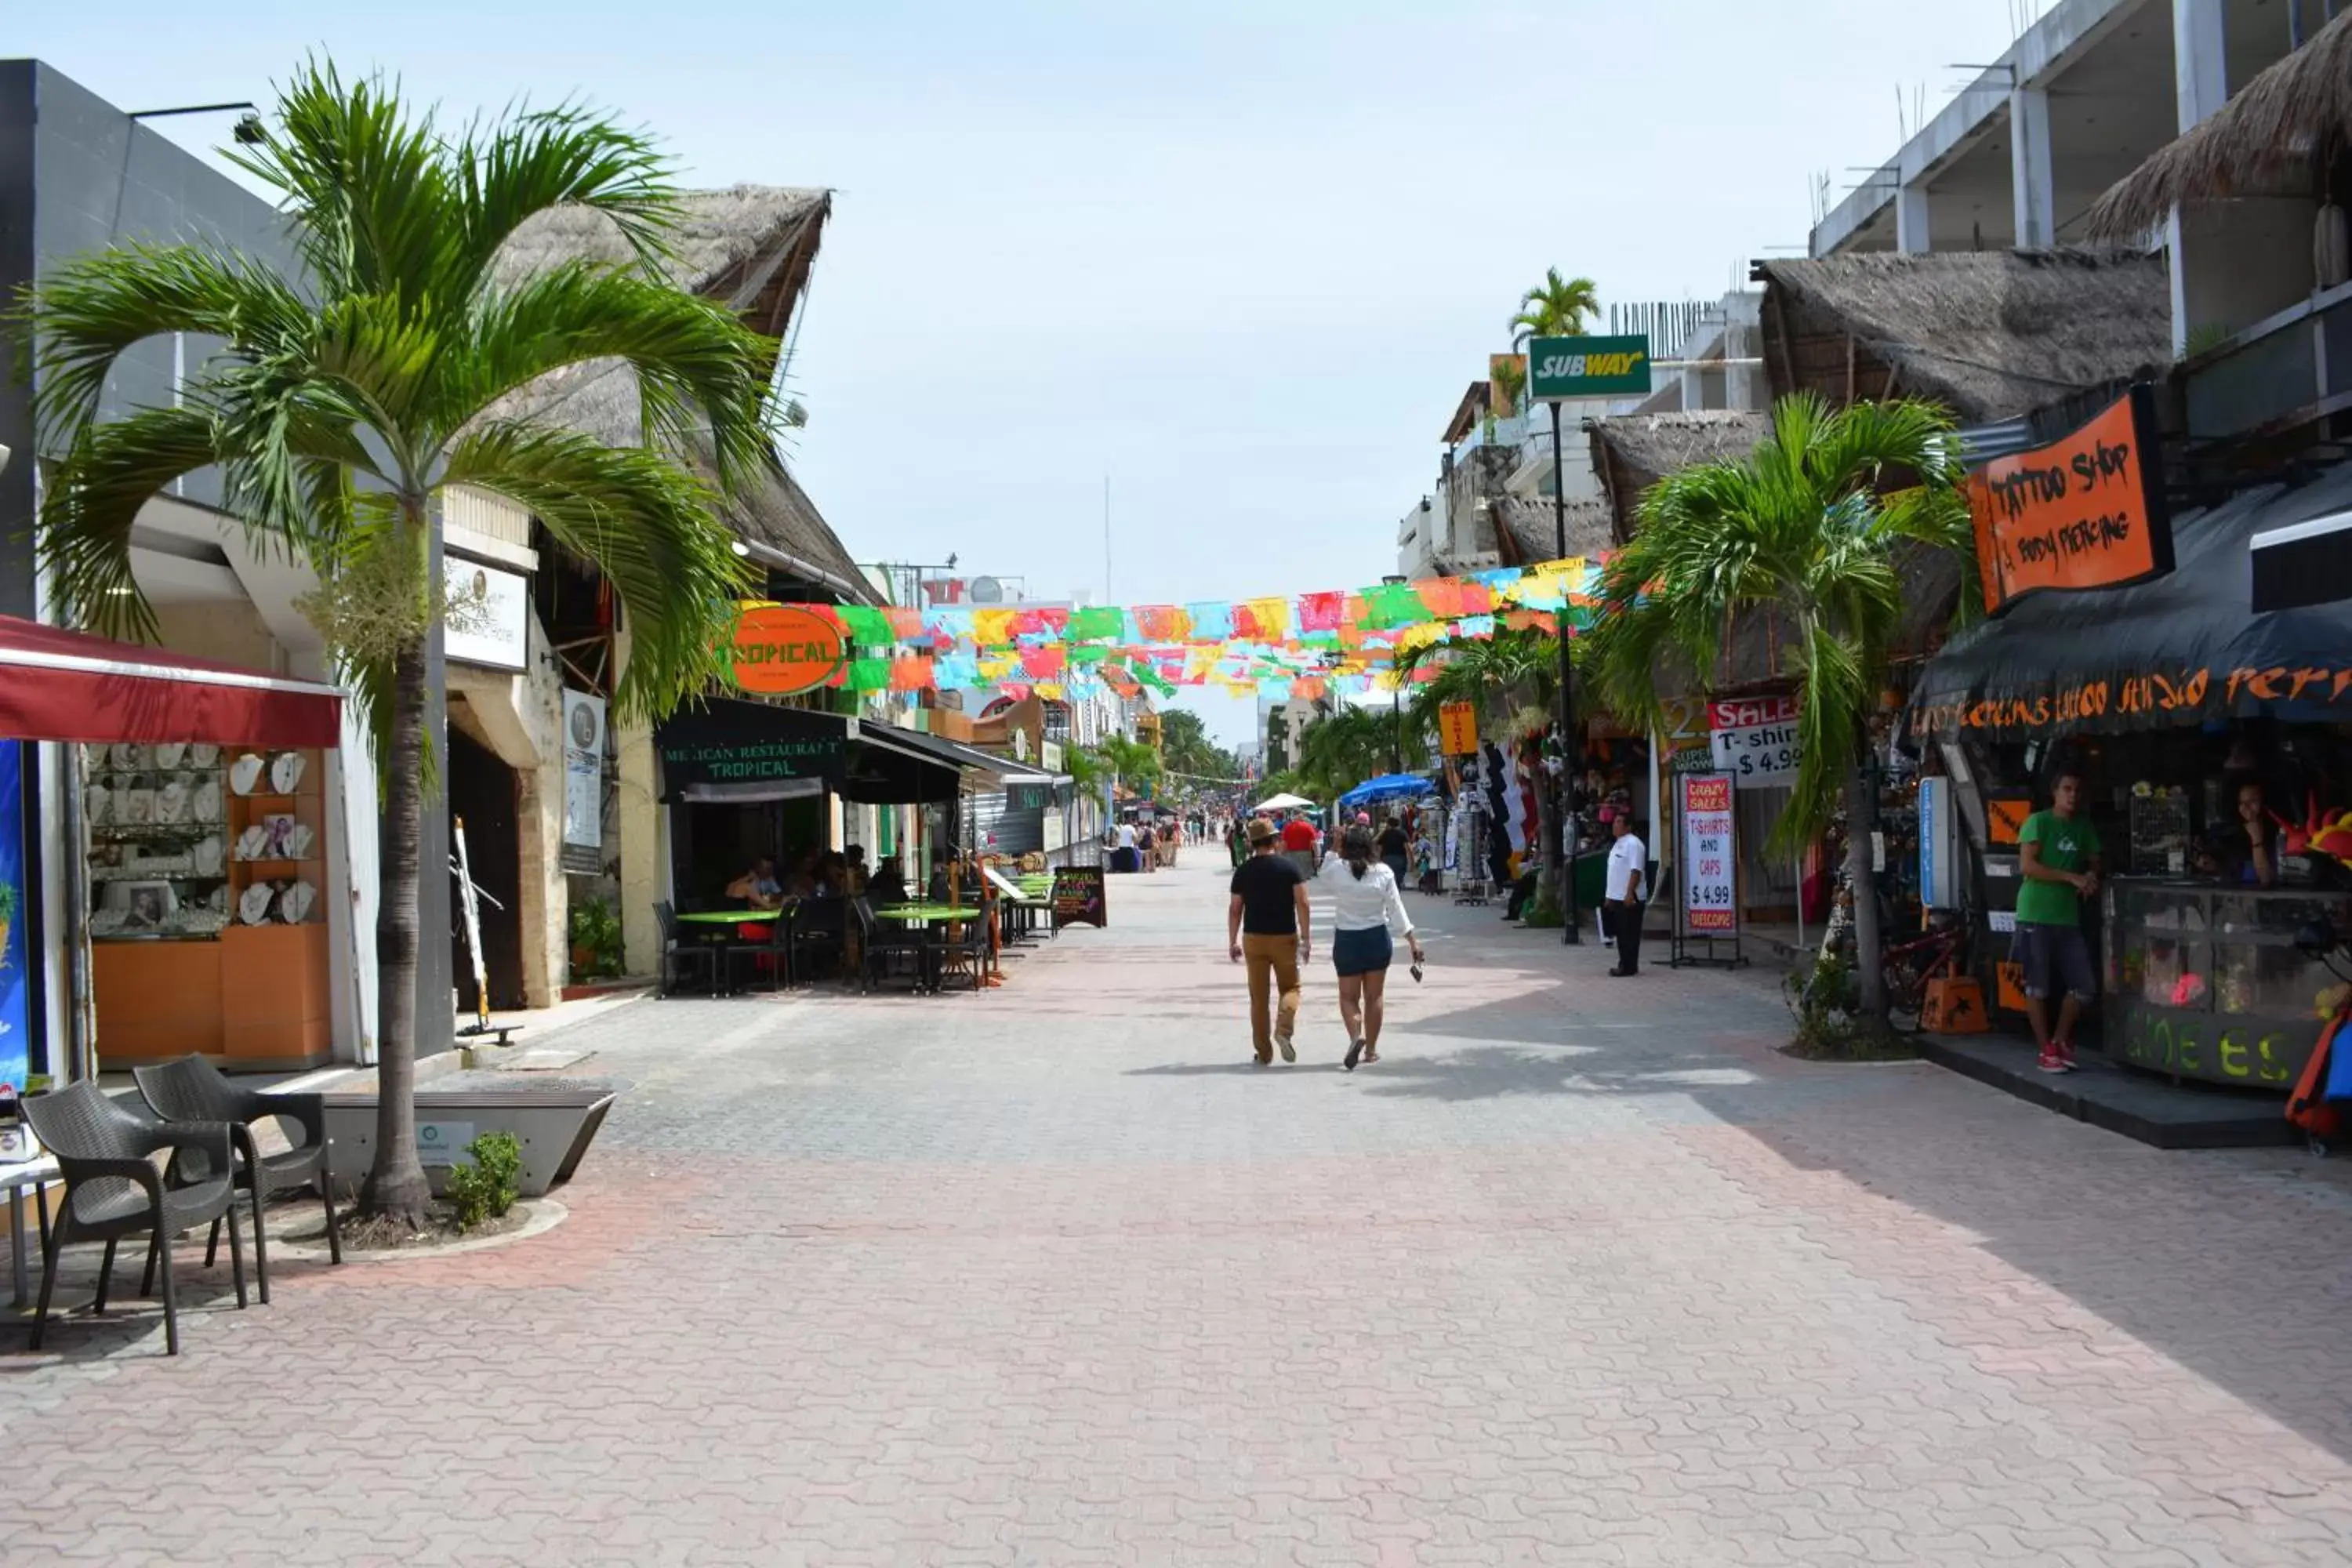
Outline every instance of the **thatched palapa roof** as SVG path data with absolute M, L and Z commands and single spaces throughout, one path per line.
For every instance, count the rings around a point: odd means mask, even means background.
M 1558 547 L 1558 531 L 1553 500 L 1549 495 L 1531 498 L 1505 496 L 1493 504 L 1498 551 L 1506 566 L 1528 566 L 1557 560 L 1600 554 L 1612 548 L 1608 505 L 1598 499 L 1571 498 L 1566 502 L 1567 550 L 1564 557 Z
M 807 283 L 832 203 L 829 191 L 740 184 L 728 190 L 686 193 L 674 261 L 664 270 L 674 285 L 727 303 L 758 331 L 783 336 Z M 723 510 L 726 521 L 748 543 L 768 547 L 833 580 L 835 589 L 862 603 L 874 597 L 863 574 L 803 490 L 778 461 L 742 496 L 731 499 Z M 505 401 L 499 414 L 557 421 L 612 445 L 635 445 L 644 436 L 636 380 L 624 361 L 598 361 L 557 372 Z M 544 213 L 516 232 L 500 254 L 500 272 L 509 280 L 565 260 L 587 259 L 627 264 L 631 255 L 610 219 L 581 208 Z M 709 472 L 703 453 L 688 458 Z
M 2169 288 L 2165 258 L 2139 252 L 2063 249 L 1990 252 L 1872 253 L 1759 262 L 1754 273 L 1766 288 L 1762 323 L 1765 366 L 1776 396 L 1810 389 L 1838 404 L 1857 398 L 1915 396 L 1943 402 L 1965 424 L 2011 418 L 2079 389 L 2158 374 L 2171 360 Z
M 1605 486 L 1615 542 L 1622 543 L 1632 537 L 1634 512 L 1642 494 L 1662 479 L 1689 467 L 1747 457 L 1769 431 L 1769 416 L 1751 410 L 1696 410 L 1608 417 L 1594 421 L 1589 434 L 1593 463 Z
M 2149 234 L 2179 205 L 2241 197 L 2313 195 L 2320 163 L 2352 141 L 2352 11 L 2330 21 L 2304 46 L 2258 74 L 2221 109 L 2161 149 L 2101 196 L 2086 216 L 2087 232 L 2096 239 L 2129 241 Z

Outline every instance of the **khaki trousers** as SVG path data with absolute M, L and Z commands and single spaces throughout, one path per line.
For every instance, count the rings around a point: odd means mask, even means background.
M 1244 934 L 1243 942 L 1249 987 L 1253 1043 L 1259 1060 L 1272 1059 L 1274 1035 L 1287 1037 L 1293 1033 L 1301 999 L 1297 936 Z M 1278 986 L 1279 996 L 1271 1030 L 1268 1018 L 1269 994 Z

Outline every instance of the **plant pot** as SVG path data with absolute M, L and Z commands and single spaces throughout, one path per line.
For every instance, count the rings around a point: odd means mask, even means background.
M 594 950 L 586 943 L 575 943 L 570 950 L 570 963 L 572 976 L 575 981 L 594 978 L 596 968 Z

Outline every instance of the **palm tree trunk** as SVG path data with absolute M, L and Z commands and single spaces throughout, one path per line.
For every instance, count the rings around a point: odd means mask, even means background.
M 1532 781 L 1537 810 L 1538 860 L 1535 904 L 1547 910 L 1565 911 L 1561 852 L 1563 817 L 1549 781 L 1538 760 Z
M 1883 937 L 1872 858 L 1872 842 L 1876 822 L 1877 798 L 1866 763 L 1868 740 L 1858 728 L 1845 778 L 1848 880 L 1852 892 L 1860 1012 L 1868 1019 L 1884 1021 L 1888 1008 L 1883 972 Z
M 393 709 L 383 754 L 385 767 L 383 884 L 377 931 L 379 1003 L 378 1057 L 378 1110 L 373 1162 L 361 1195 L 362 1211 L 421 1225 L 430 1204 L 430 1188 L 416 1152 L 415 1102 L 417 987 L 420 943 L 421 849 L 423 834 L 425 708 L 428 692 L 425 650 L 421 641 L 402 649 L 394 662 Z

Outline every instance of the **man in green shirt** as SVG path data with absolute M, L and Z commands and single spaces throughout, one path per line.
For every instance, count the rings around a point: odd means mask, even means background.
M 2100 844 L 2094 827 L 2076 814 L 2082 780 L 2069 770 L 2055 778 L 2051 808 L 2030 816 L 2020 831 L 2021 884 L 2016 901 L 2016 928 L 2011 957 L 2021 968 L 2028 1012 L 2040 1050 L 2039 1068 L 2045 1072 L 2069 1072 L 2076 1065 L 2071 1038 L 2082 1009 L 2096 994 L 2096 977 L 2082 925 L 2083 901 L 2097 894 Z M 2063 993 L 2054 1030 L 2049 1017 L 2049 998 L 2063 985 Z

